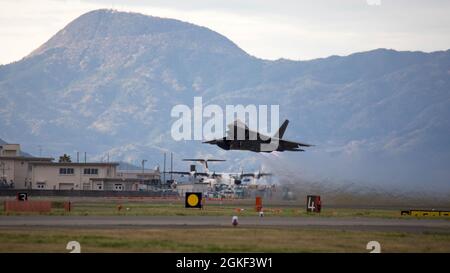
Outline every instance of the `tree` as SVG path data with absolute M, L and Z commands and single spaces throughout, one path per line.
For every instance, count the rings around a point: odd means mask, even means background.
M 63 154 L 65 155 L 59 157 L 59 162 L 62 163 L 68 163 L 72 162 L 70 156 L 66 154 Z

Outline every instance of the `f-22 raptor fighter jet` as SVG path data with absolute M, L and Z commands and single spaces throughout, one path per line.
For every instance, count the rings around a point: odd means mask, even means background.
M 219 139 L 215 139 L 202 142 L 204 143 L 216 145 L 225 150 L 246 150 L 256 152 L 270 152 L 277 151 L 281 152 L 286 151 L 305 151 L 300 147 L 309 147 L 314 145 L 304 143 L 291 141 L 282 139 L 289 122 L 289 120 L 285 120 L 277 132 L 272 137 L 264 135 L 254 131 L 250 130 L 246 124 L 239 120 L 237 120 L 227 125 L 228 129 L 227 136 Z

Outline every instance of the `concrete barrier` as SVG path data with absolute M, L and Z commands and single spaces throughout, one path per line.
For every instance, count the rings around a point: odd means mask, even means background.
M 44 213 L 51 212 L 51 202 L 49 201 L 19 201 L 16 200 L 12 201 L 4 201 L 4 208 L 5 212 L 37 212 Z
M 163 198 L 172 197 L 178 197 L 178 192 L 158 191 L 110 191 L 88 190 L 56 190 L 18 189 L 0 189 L 0 196 L 15 196 L 19 193 L 25 192 L 28 193 L 28 197 L 38 196 L 53 197 L 159 197 Z

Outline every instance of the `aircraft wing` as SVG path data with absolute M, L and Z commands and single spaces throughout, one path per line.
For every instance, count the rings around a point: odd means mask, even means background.
M 279 145 L 283 146 L 286 150 L 299 151 L 305 151 L 299 147 L 309 147 L 314 146 L 314 145 L 298 142 L 297 142 L 286 140 L 281 139 L 280 141 L 279 139 Z
M 169 171 L 164 173 L 175 174 L 188 175 L 192 175 L 191 174 L 190 172 L 176 171 Z
M 305 143 L 297 142 L 287 140 L 283 140 L 281 141 L 289 144 L 295 144 L 299 147 L 311 147 L 315 145 Z
M 240 176 L 245 177 L 254 177 L 258 176 L 258 173 L 244 173 Z M 270 173 L 259 173 L 259 177 L 268 176 L 272 176 L 272 174 Z
M 200 162 L 220 162 L 225 161 L 227 160 L 219 159 L 192 159 L 188 158 L 190 159 L 183 159 L 183 161 L 187 161 Z M 208 143 L 211 141 L 206 141 L 206 143 Z M 213 141 L 215 140 L 210 140 Z
M 186 175 L 203 176 L 208 176 L 208 174 L 204 172 L 194 172 L 178 171 L 169 171 L 164 173 L 175 174 Z
M 218 141 L 221 141 L 226 138 L 221 138 L 223 139 L 215 139 L 204 141 L 201 143 L 213 144 L 217 144 Z

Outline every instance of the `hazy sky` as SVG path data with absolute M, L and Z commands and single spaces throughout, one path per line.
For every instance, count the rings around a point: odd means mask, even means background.
M 444 0 L 315 0 L 308 1 L 294 0 L 151 0 L 106 1 L 38 0 L 0 0 L 0 65 L 21 59 L 47 40 L 54 34 L 75 18 L 88 11 L 100 8 L 111 8 L 123 11 L 134 11 L 149 15 L 174 18 L 208 27 L 228 37 L 251 55 L 267 59 L 287 58 L 301 60 L 337 55 L 347 55 L 354 52 L 369 50 L 380 47 L 401 50 L 415 50 L 428 51 L 445 50 L 450 48 L 450 1 Z

